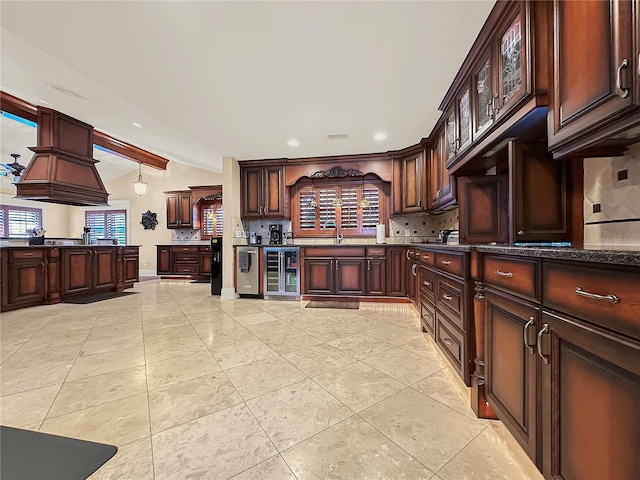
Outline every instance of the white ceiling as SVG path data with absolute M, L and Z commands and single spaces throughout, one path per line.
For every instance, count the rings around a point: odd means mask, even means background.
M 438 106 L 491 9 L 495 1 L 351 2 L 116 2 L 1 1 L 2 90 L 36 103 L 47 100 L 48 106 L 78 118 L 121 139 L 177 161 L 221 172 L 221 156 L 233 156 L 239 159 L 312 156 L 385 151 L 410 146 L 428 134 L 439 117 Z M 67 96 L 51 88 L 49 84 L 60 85 L 86 98 Z M 349 140 L 326 140 L 327 133 L 349 133 Z M 382 142 L 371 137 L 380 130 L 389 136 Z M 286 144 L 293 137 L 301 142 L 295 149 Z

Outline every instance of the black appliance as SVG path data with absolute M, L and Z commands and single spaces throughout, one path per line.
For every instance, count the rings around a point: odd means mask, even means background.
M 211 276 L 210 280 L 211 290 L 211 295 L 220 295 L 222 287 L 222 238 L 211 238 Z
M 282 234 L 282 225 L 278 224 L 269 224 L 269 245 L 281 245 L 283 237 Z

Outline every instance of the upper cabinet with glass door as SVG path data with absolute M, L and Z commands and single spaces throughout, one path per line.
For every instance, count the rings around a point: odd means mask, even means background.
M 502 125 L 516 114 L 522 118 L 536 107 L 548 105 L 548 52 L 550 43 L 551 5 L 547 2 L 516 1 L 512 2 L 497 2 L 441 105 L 445 118 L 447 166 L 451 167 L 468 153 L 473 151 L 482 138 Z

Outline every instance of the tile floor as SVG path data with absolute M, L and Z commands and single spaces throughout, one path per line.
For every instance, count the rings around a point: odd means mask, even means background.
M 36 307 L 1 315 L 0 415 L 2 424 L 117 445 L 120 451 L 90 478 L 95 479 L 338 479 L 428 479 L 439 480 L 488 479 L 541 479 L 540 474 L 500 423 L 476 419 L 469 407 L 467 391 L 427 335 L 421 333 L 416 312 L 408 305 L 364 304 L 360 310 L 304 309 L 299 302 L 248 300 L 222 301 L 208 294 L 208 285 L 174 281 L 149 281 L 137 284 L 133 295 L 87 305 L 66 304 Z

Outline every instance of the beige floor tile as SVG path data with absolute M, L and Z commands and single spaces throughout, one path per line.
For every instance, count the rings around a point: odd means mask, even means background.
M 360 416 L 431 470 L 437 471 L 452 458 L 486 427 L 483 424 L 463 415 L 448 407 L 412 389 L 408 388 L 360 413 Z
M 419 331 L 414 331 L 394 325 L 388 325 L 367 331 L 367 335 L 380 339 L 397 346 L 421 338 L 424 334 Z
M 543 480 L 542 475 L 514 439 L 500 422 L 494 422 L 475 438 L 437 473 L 444 480 Z
M 214 373 L 221 370 L 209 351 L 175 357 L 157 362 L 147 364 L 147 381 L 149 390 L 153 390 L 194 378 Z
M 230 317 L 226 316 L 215 320 L 197 319 L 189 319 L 193 327 L 199 335 L 204 338 L 222 331 L 229 329 L 242 328 L 242 326 Z
M 353 415 L 351 410 L 311 380 L 306 380 L 251 400 L 246 403 L 278 450 L 282 451 Z
M 198 332 L 206 346 L 210 349 L 218 347 L 232 345 L 239 342 L 250 341 L 255 341 L 259 339 L 243 326 L 238 328 L 216 330 L 210 330 L 205 334 Z
M 422 333 L 421 326 L 420 318 L 406 317 L 393 322 L 393 325 L 417 332 Z
M 325 324 L 332 323 L 332 319 L 320 317 L 302 310 L 294 312 L 278 315 L 278 319 L 290 325 L 303 331 L 305 331 L 310 328 L 316 327 Z
M 20 351 L 24 352 L 28 351 L 46 349 L 55 350 L 60 348 L 64 349 L 64 348 L 80 344 L 86 340 L 89 333 L 89 329 L 85 329 L 83 330 L 75 330 L 67 332 L 63 331 L 55 333 L 47 332 L 39 332 L 32 337 L 21 347 Z
M 437 363 L 447 363 L 442 355 L 437 349 L 432 339 L 427 335 L 423 335 L 423 337 L 401 345 L 400 348 L 404 349 Z
M 201 339 L 197 333 L 189 323 L 179 326 L 162 328 L 144 331 L 144 340 L 145 346 L 171 341 L 182 340 Z
M 290 331 L 292 332 L 267 337 L 263 338 L 264 343 L 277 352 L 283 354 L 321 343 L 321 340 L 306 334 L 300 331 Z
M 198 337 L 190 337 L 176 340 L 149 344 L 145 344 L 145 355 L 147 363 L 151 363 L 160 361 L 179 356 L 190 354 L 205 353 L 208 351 L 202 340 Z
M 197 419 L 157 434 L 153 436 L 155 475 L 156 480 L 173 480 L 177 478 L 226 479 L 260 463 L 276 454 L 276 450 L 262 430 L 253 416 L 244 404 L 240 404 Z
M 219 309 L 206 309 L 208 310 L 186 311 L 185 314 L 192 324 L 203 322 L 210 322 L 219 321 L 232 320 L 231 316 L 223 310 Z M 237 327 L 241 325 L 234 321 L 237 325 L 235 326 Z
M 146 437 L 141 439 L 120 447 L 119 446 L 117 454 L 88 478 L 91 480 L 154 480 L 152 453 L 151 442 L 151 437 Z
M 98 375 L 140 365 L 144 365 L 145 361 L 144 350 L 143 346 L 136 347 L 95 354 L 87 354 L 83 351 L 80 352 L 66 380 L 69 381 L 91 376 Z
M 198 377 L 155 390 L 149 392 L 149 402 L 152 434 L 154 434 L 242 402 L 241 398 L 233 386 L 221 371 L 210 375 Z
M 141 315 L 138 311 L 138 313 L 122 314 L 118 313 L 109 315 L 99 315 L 97 319 L 94 324 L 94 328 L 99 328 L 122 324 L 128 324 L 141 323 Z
M 283 355 L 287 360 L 307 375 L 310 376 L 315 376 L 354 362 L 356 359 L 340 350 L 324 343 L 287 353 Z
M 65 382 L 50 410 L 46 418 L 51 418 L 127 397 L 146 392 L 146 374 L 144 365 L 98 375 Z
M 426 378 L 421 380 L 413 385 L 412 388 L 438 401 L 471 418 L 477 418 L 470 406 L 469 393 L 469 389 L 465 387 L 464 389 L 457 386 L 457 374 L 449 368 L 443 368 L 443 369 Z
M 140 332 L 131 333 L 120 337 L 116 336 L 105 338 L 101 338 L 93 340 L 87 340 L 82 346 L 82 351 L 88 354 L 92 354 L 103 353 L 130 348 L 134 348 L 143 346 L 143 337 L 141 327 L 140 328 Z
M 132 322 L 98 327 L 92 328 L 90 333 L 87 338 L 87 342 L 102 340 L 123 339 L 132 338 L 138 336 L 142 336 L 142 322 Z
M 293 474 L 280 455 L 277 455 L 255 466 L 232 478 L 231 480 L 296 480 Z
M 68 361 L 62 361 L 52 362 L 46 365 L 28 368 L 14 369 L 0 368 L 0 394 L 4 396 L 55 385 L 59 386 L 63 383 L 69 372 L 73 364 L 73 359 Z
M 147 394 L 143 393 L 57 417 L 45 419 L 40 429 L 41 432 L 110 444 L 118 446 L 127 444 L 150 435 L 149 415 Z
M 172 327 L 192 326 L 185 315 L 181 314 L 181 315 L 159 318 L 160 319 L 152 318 L 144 318 L 142 324 L 143 329 L 146 333 L 152 330 L 162 329 Z
M 297 445 L 281 454 L 298 479 L 342 480 L 346 479 L 357 480 L 384 480 L 388 479 L 401 480 L 429 480 L 433 473 L 356 415 Z
M 264 343 L 256 338 L 255 340 L 243 341 L 222 346 L 216 346 L 211 349 L 211 353 L 222 369 L 226 370 L 234 368 L 271 357 L 279 355 Z
M 328 342 L 328 344 L 358 359 L 363 359 L 376 354 L 393 347 L 391 344 L 363 333 L 360 334 L 343 338 Z
M 345 325 L 343 322 L 337 321 L 332 321 L 332 322 L 307 329 L 305 332 L 325 342 L 332 341 L 341 338 L 358 334 L 358 331 Z
M 38 367 L 44 367 L 61 362 L 73 362 L 78 355 L 82 346 L 82 342 L 65 345 L 54 349 L 50 348 L 46 348 L 34 350 L 19 350 L 8 360 L 3 365 L 3 372 L 8 370 Z
M 283 358 L 278 356 L 253 362 L 236 368 L 225 371 L 228 377 L 245 401 L 247 400 L 305 380 L 306 376 Z
M 294 333 L 298 333 L 301 331 L 285 322 L 279 321 L 275 321 L 271 322 L 267 322 L 250 325 L 246 327 L 252 334 L 261 339 L 282 334 Z
M 242 310 L 237 312 L 233 315 L 233 319 L 237 322 L 244 326 L 253 325 L 261 323 L 277 321 L 278 319 L 272 315 L 266 312 L 260 311 L 253 313 L 248 313 Z
M 403 389 L 405 385 L 382 373 L 360 362 L 356 362 L 339 368 L 313 378 L 317 383 L 355 412 L 358 412 L 386 398 Z
M 362 360 L 362 362 L 377 369 L 403 383 L 407 385 L 410 385 L 444 368 L 441 364 L 434 362 L 405 350 L 398 348 L 392 348 Z
M 23 428 L 30 425 L 39 424 L 43 421 L 57 394 L 60 389 L 60 386 L 55 385 L 7 396 L 3 396 L 0 400 L 0 424 L 18 428 Z
M 223 311 L 235 319 L 235 317 L 239 316 L 256 315 L 256 319 L 260 319 L 260 315 L 265 315 L 265 312 L 259 308 L 248 305 L 236 304 L 236 302 L 229 303 L 224 302 L 219 306 Z M 276 318 L 269 315 L 266 320 L 261 320 L 264 321 L 272 321 Z M 252 322 L 253 323 L 261 323 L 261 321 Z M 245 319 L 245 321 L 252 321 L 249 319 Z M 241 324 L 246 325 L 246 323 L 240 322 Z

